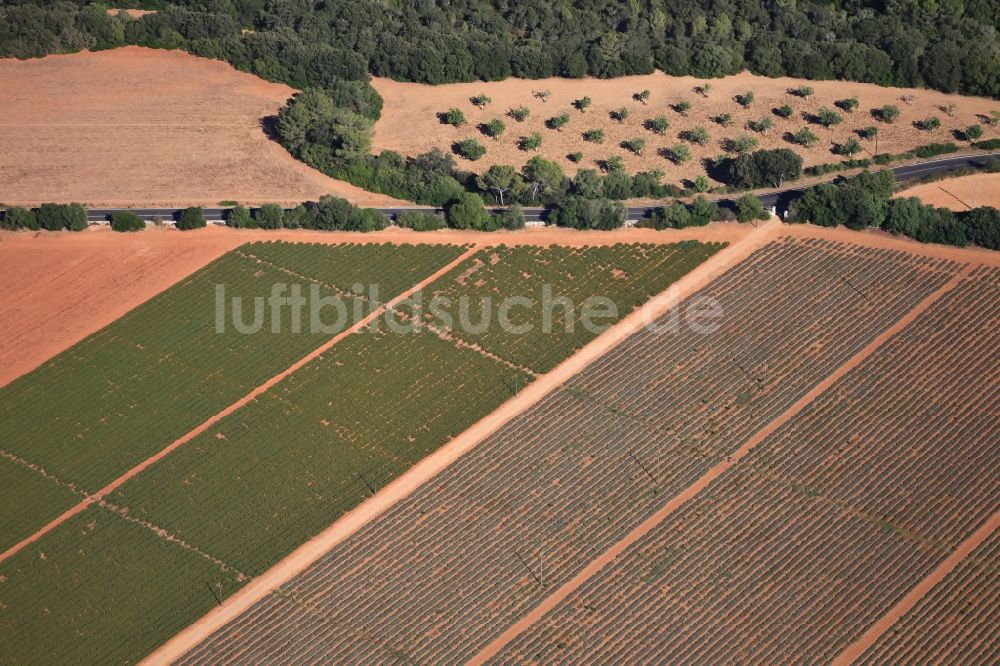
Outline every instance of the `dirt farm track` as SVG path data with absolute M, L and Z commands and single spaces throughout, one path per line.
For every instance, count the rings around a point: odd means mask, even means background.
M 218 61 L 195 57 L 182 52 L 126 47 L 109 51 L 52 56 L 28 61 L 0 59 L 0 88 L 6 97 L 0 111 L 0 179 L 4 204 L 36 205 L 48 201 L 75 201 L 93 206 L 164 205 L 215 205 L 224 200 L 236 200 L 244 204 L 277 203 L 292 204 L 331 193 L 366 206 L 392 205 L 398 201 L 329 178 L 295 160 L 281 146 L 265 137 L 260 120 L 275 113 L 295 91 L 286 85 L 270 83 Z

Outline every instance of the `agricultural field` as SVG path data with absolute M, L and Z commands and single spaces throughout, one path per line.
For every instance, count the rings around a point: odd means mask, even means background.
M 2 609 L 3 621 L 14 627 L 45 613 L 48 628 L 78 622 L 86 637 L 77 658 L 102 641 L 114 646 L 113 660 L 131 660 L 144 655 L 167 637 L 165 630 L 121 640 L 121 624 L 155 622 L 161 606 L 172 608 L 172 621 L 183 624 L 197 619 L 209 606 L 259 574 L 413 464 L 504 402 L 533 376 L 472 345 L 427 329 L 411 333 L 394 333 L 385 321 L 377 332 L 366 327 L 346 337 L 99 501 L 92 509 L 140 527 L 172 547 L 196 555 L 227 575 L 220 588 L 209 574 L 158 579 L 136 599 L 135 581 L 104 572 L 79 577 L 74 596 L 48 611 L 22 596 Z M 381 279 L 407 284 L 404 267 L 426 267 L 441 258 L 454 259 L 467 248 L 434 246 L 389 250 L 386 246 L 332 247 L 258 243 L 240 247 L 218 263 L 280 273 L 323 282 L 331 291 L 352 280 Z M 648 295 L 647 283 L 664 285 L 681 276 L 674 263 L 690 268 L 720 247 L 692 243 L 682 246 L 617 246 L 609 260 L 604 248 L 568 253 L 556 247 L 542 252 L 531 246 L 502 252 L 501 260 L 492 262 L 493 247 L 478 251 L 476 258 L 492 265 L 495 283 L 514 284 L 523 269 L 541 272 L 543 265 L 560 263 L 564 271 L 552 287 L 559 292 L 596 257 L 603 256 L 611 273 L 627 269 L 645 277 L 616 291 L 625 303 L 637 304 Z M 80 526 L 74 517 L 0 564 L 0 576 L 12 581 L 17 572 L 18 590 L 46 586 L 44 570 L 27 564 L 49 549 L 68 548 Z M 25 661 L 37 660 L 47 646 L 33 635 L 13 633 L 2 648 Z M 115 551 L 145 552 L 139 537 L 123 535 Z M 82 550 L 79 564 L 93 566 L 101 551 Z M 337 273 L 324 253 L 343 259 L 343 270 Z M 252 341 L 239 346 L 244 362 L 254 350 Z M 440 280 L 451 289 L 460 265 Z M 68 470 L 86 463 L 80 455 L 65 463 Z M 561 348 L 564 357 L 584 340 L 577 339 Z M 168 302 L 186 304 L 189 300 L 170 291 Z M 396 324 L 405 324 L 406 312 L 395 312 Z M 91 602 L 100 598 L 100 621 Z M 90 359 L 74 348 L 68 354 Z M 358 253 L 346 261 L 345 252 Z
M 726 153 L 729 141 L 745 135 L 755 140 L 760 148 L 790 148 L 802 156 L 806 166 L 836 162 L 846 158 L 831 152 L 835 146 L 856 138 L 862 146 L 856 158 L 871 158 L 875 151 L 874 141 L 860 138 L 859 129 L 878 127 L 878 153 L 900 153 L 924 144 L 952 141 L 962 145 L 955 132 L 978 123 L 1000 107 L 994 100 L 921 90 L 884 87 L 869 84 L 762 77 L 746 73 L 708 81 L 657 73 L 606 80 L 547 79 L 429 85 L 377 78 L 372 82 L 384 100 L 383 114 L 375 126 L 374 149 L 391 149 L 406 155 L 416 155 L 435 148 L 448 151 L 454 143 L 474 137 L 487 149 L 484 157 L 474 161 L 458 159 L 461 168 L 481 173 L 494 164 L 508 164 L 520 169 L 534 154 L 557 162 L 571 175 L 581 168 L 595 169 L 611 157 L 619 157 L 629 173 L 659 169 L 665 172 L 665 182 L 677 184 L 705 173 L 701 160 Z M 438 115 L 454 108 L 461 110 L 467 122 L 458 128 L 444 123 Z M 788 136 L 808 127 L 817 139 L 811 147 L 795 144 Z M 679 164 L 665 153 L 678 143 L 687 146 L 691 160 Z M 506 127 L 497 140 L 485 135 L 482 126 L 499 117 Z M 888 105 L 895 106 L 900 114 L 893 122 L 882 122 L 873 111 Z M 542 138 L 540 148 L 521 150 L 519 141 L 536 133 Z M 819 122 L 822 108 L 841 116 L 829 129 Z M 638 155 L 622 145 L 633 137 L 646 141 Z M 934 117 L 940 122 L 935 129 L 919 130 L 913 123 Z M 704 143 L 689 140 L 687 133 L 702 127 L 708 134 Z M 859 104 L 853 111 L 837 107 L 835 102 L 856 97 Z M 567 114 L 568 121 L 556 130 L 546 125 L 547 121 Z M 583 133 L 591 129 L 603 132 L 601 141 L 585 140 Z M 529 113 L 523 121 L 516 121 L 508 112 L 523 107 Z M 806 85 L 814 91 L 806 98 L 790 92 Z M 669 126 L 661 132 L 650 123 L 661 116 Z M 479 107 L 470 100 L 484 94 L 492 101 Z M 744 106 L 736 98 L 752 91 L 753 99 Z M 580 111 L 573 103 L 588 96 L 590 104 Z M 775 110 L 788 105 L 792 115 L 783 118 Z M 986 127 L 985 139 L 998 136 L 994 128 Z M 753 128 L 761 119 L 769 119 L 770 127 Z M 580 162 L 571 161 L 569 154 L 582 152 Z M 696 91 L 707 83 L 711 87 L 704 95 Z M 622 108 L 628 113 L 626 118 L 614 119 Z M 676 105 L 687 102 L 688 110 Z M 648 98 L 638 98 L 646 90 Z
M 992 324 L 998 316 L 997 269 L 981 268 L 958 284 L 766 438 L 679 511 L 665 519 L 496 656 L 496 663 L 522 663 L 533 659 L 570 664 L 584 656 L 593 663 L 619 663 L 625 660 L 677 662 L 697 658 L 712 661 L 784 662 L 791 661 L 829 662 L 884 614 L 990 517 L 1000 502 L 1000 484 L 995 475 L 1000 417 L 1000 392 L 994 370 L 1000 334 Z M 904 634 L 890 641 L 923 640 Z M 624 642 L 607 639 L 610 635 L 631 638 Z
M 607 328 L 723 247 L 720 243 L 685 242 L 678 244 L 617 244 L 606 247 L 521 247 L 499 246 L 471 258 L 434 284 L 432 296 L 448 299 L 450 304 L 441 308 L 455 323 L 462 320 L 461 297 L 469 297 L 468 320 L 476 324 L 485 308 L 498 308 L 505 296 L 516 295 L 542 305 L 548 292 L 552 304 L 549 328 L 537 323 L 538 311 L 518 305 L 509 309 L 509 322 L 513 328 L 535 324 L 530 331 L 507 330 L 500 326 L 491 326 L 480 332 L 456 325 L 451 334 L 535 373 L 548 371 L 595 336 L 580 320 L 580 307 L 589 296 L 600 295 L 601 303 L 612 306 L 607 317 L 593 319 L 593 324 Z M 575 303 L 578 311 L 568 314 L 563 302 Z M 436 317 L 427 312 L 424 319 L 434 325 Z
M 958 269 L 957 263 L 827 241 L 785 239 L 772 242 L 709 284 L 689 300 L 715 298 L 724 313 L 719 330 L 706 335 L 683 326 L 667 332 L 645 329 L 631 337 L 456 462 L 189 653 L 183 663 L 310 658 L 325 660 L 444 663 L 465 661 L 733 451 L 942 284 Z M 660 327 L 676 319 L 681 305 L 658 320 Z
M 895 197 L 918 197 L 924 204 L 947 208 L 954 211 L 963 211 L 981 206 L 992 206 L 1000 209 L 1000 174 L 992 173 L 990 174 L 974 174 L 930 182 L 904 189 L 898 193 Z
M 1000 663 L 1000 638 L 996 619 L 1000 613 L 1000 569 L 996 566 L 1000 559 L 1000 532 L 996 532 L 976 550 L 969 555 L 908 614 L 863 655 L 858 664 L 901 664 L 923 659 L 943 663 Z
M 398 293 L 459 256 L 465 248 L 453 246 L 358 245 L 322 246 L 257 243 L 232 251 L 31 372 L 0 388 L 0 438 L 3 458 L 0 464 L 32 468 L 78 493 L 94 493 L 132 467 L 157 452 L 320 345 L 331 335 L 306 328 L 294 334 L 288 326 L 273 334 L 243 335 L 230 325 L 221 334 L 216 331 L 216 285 L 225 285 L 227 297 L 253 298 L 269 295 L 272 284 L 320 280 L 319 293 L 328 296 L 347 294 L 354 282 L 381 282 L 385 297 Z M 2 551 L 33 531 L 29 516 L 36 517 L 35 529 L 41 527 L 57 505 L 76 503 L 74 497 L 64 494 L 42 511 L 23 513 L 29 505 L 16 502 L 17 524 L 4 520 Z M 6 492 L 30 494 L 29 477 L 20 474 L 25 483 Z
M 263 132 L 262 119 L 274 115 L 296 90 L 238 71 L 224 63 L 178 51 L 127 47 L 112 50 L 53 56 L 32 60 L 0 59 L 0 89 L 9 92 L 0 111 L 0 152 L 10 166 L 3 171 L 3 202 L 9 205 L 35 205 L 48 201 L 75 201 L 95 206 L 158 206 L 215 205 L 224 200 L 237 200 L 245 204 L 278 203 L 297 204 L 329 193 L 366 206 L 393 205 L 400 202 L 327 177 L 297 161 Z

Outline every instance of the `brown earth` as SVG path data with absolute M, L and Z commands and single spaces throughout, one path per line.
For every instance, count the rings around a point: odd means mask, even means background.
M 117 15 L 121 12 L 125 12 L 130 18 L 140 18 L 148 14 L 156 13 L 156 10 L 130 9 L 122 9 L 110 8 L 106 10 L 109 15 Z
M 979 206 L 991 206 L 1000 208 L 1000 174 L 981 173 L 927 183 L 900 191 L 896 197 L 919 197 L 925 204 L 948 208 L 955 211 L 962 211 Z
M 488 150 L 484 158 L 472 163 L 458 157 L 461 167 L 481 173 L 494 163 L 522 166 L 534 153 L 518 150 L 517 139 L 538 131 L 544 140 L 537 154 L 560 163 L 569 174 L 580 168 L 596 168 L 596 161 L 618 154 L 630 172 L 659 169 L 666 172 L 665 183 L 679 183 L 704 172 L 699 159 L 723 154 L 722 141 L 746 133 L 759 139 L 761 148 L 791 147 L 803 156 L 807 166 L 844 160 L 830 151 L 834 144 L 847 140 L 860 127 L 879 125 L 878 152 L 901 152 L 922 144 L 955 140 L 952 131 L 981 121 L 976 116 L 1000 108 L 1000 103 L 990 99 L 943 94 L 935 91 L 881 87 L 870 84 L 760 77 L 746 73 L 710 81 L 712 89 L 705 98 L 692 90 L 705 81 L 690 77 L 674 77 L 659 73 L 608 80 L 551 78 L 536 81 L 517 79 L 488 83 L 477 82 L 434 86 L 375 79 L 373 83 L 385 101 L 382 117 L 376 125 L 374 149 L 392 149 L 411 156 L 437 147 L 447 151 L 453 142 L 470 137 L 478 138 Z M 703 125 L 712 137 L 704 148 L 690 144 L 693 160 L 679 167 L 657 154 L 657 149 L 680 143 L 678 132 Z M 839 111 L 845 120 L 831 131 L 806 121 L 802 113 L 814 114 L 823 106 Z M 782 136 L 808 125 L 820 140 L 810 149 L 791 145 Z M 498 142 L 481 135 L 476 125 L 501 116 L 508 128 Z M 469 123 L 460 129 L 441 124 L 436 114 L 455 106 L 464 112 Z M 894 103 L 902 111 L 899 119 L 891 125 L 875 121 L 869 110 Z M 672 125 L 663 137 L 643 128 L 644 119 L 665 115 Z M 914 129 L 912 122 L 932 115 L 941 118 L 942 128 L 928 133 Z M 770 117 L 775 125 L 765 136 L 744 128 L 748 120 Z M 647 139 L 643 156 L 635 156 L 618 145 L 632 136 Z M 834 100 L 857 95 L 861 107 L 851 114 L 833 108 Z M 561 132 L 545 128 L 544 120 L 567 112 L 571 119 Z M 581 132 L 593 128 L 604 128 L 606 137 L 602 145 L 582 141 Z M 520 124 L 504 114 L 511 108 L 524 105 L 531 110 L 529 118 Z M 800 85 L 811 85 L 816 93 L 805 101 L 786 92 Z M 755 102 L 745 111 L 733 97 L 750 90 L 755 94 Z M 608 111 L 625 106 L 631 114 L 623 124 L 609 119 Z M 693 105 L 686 118 L 667 107 L 683 98 Z M 483 92 L 493 99 L 484 110 L 477 109 L 468 99 Z M 592 98 L 592 105 L 583 114 L 571 106 L 572 101 L 585 95 Z M 775 116 L 771 110 L 788 103 L 796 113 L 788 120 Z M 727 129 L 711 121 L 719 113 L 731 113 L 734 123 Z M 633 99 L 634 93 L 648 89 L 652 93 L 647 105 Z M 565 157 L 570 152 L 581 151 L 585 157 L 579 167 Z M 865 149 L 855 157 L 871 157 L 875 143 L 861 140 Z M 546 103 L 534 97 L 532 92 L 547 89 L 552 94 Z M 958 109 L 952 118 L 938 107 L 954 102 Z M 910 93 L 917 98 L 909 106 L 899 98 Z
M 332 193 L 366 206 L 393 205 L 398 201 L 331 179 L 299 162 L 263 133 L 261 119 L 275 114 L 295 90 L 238 71 L 223 62 L 191 56 L 183 52 L 127 47 L 108 51 L 51 56 L 27 61 L 0 58 L 0 90 L 4 90 L 4 103 L 0 108 L 0 195 L 5 204 L 36 205 L 43 202 L 78 202 L 94 206 L 154 206 L 215 205 L 226 199 L 249 204 L 272 202 L 290 204 Z

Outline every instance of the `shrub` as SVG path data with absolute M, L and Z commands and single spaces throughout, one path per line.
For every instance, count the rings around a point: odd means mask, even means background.
M 398 214 L 396 218 L 396 224 L 401 227 L 411 229 L 415 231 L 431 231 L 441 229 L 446 226 L 444 220 L 437 216 L 418 211 L 407 211 Z
M 676 164 L 681 164 L 691 159 L 691 153 L 689 147 L 683 144 L 676 144 L 673 146 L 664 150 L 664 156 Z
M 686 100 L 680 100 L 671 106 L 674 111 L 682 115 L 686 115 L 691 108 L 691 103 Z
M 752 120 L 747 123 L 747 127 L 753 131 L 763 134 L 765 134 L 772 128 L 774 124 L 771 118 L 765 116 L 757 120 Z
M 479 107 L 480 109 L 485 108 L 485 106 L 492 102 L 491 98 L 485 94 L 480 94 L 470 98 L 470 102 L 475 106 Z
M 808 98 L 814 94 L 814 89 L 807 85 L 801 85 L 793 89 L 788 90 L 788 93 L 801 98 Z
M 29 209 L 15 206 L 7 209 L 0 221 L 0 229 L 13 230 L 27 229 L 28 230 L 38 230 L 39 226 L 35 212 Z
M 189 207 L 182 210 L 178 215 L 176 222 L 177 229 L 184 230 L 189 230 L 206 227 L 206 222 L 202 207 Z
M 587 96 L 581 98 L 576 100 L 572 103 L 574 107 L 582 113 L 591 105 L 591 98 Z
M 546 122 L 547 127 L 554 130 L 559 131 L 568 123 L 570 119 L 569 114 L 563 113 L 558 116 L 550 118 Z
M 746 223 L 756 220 L 766 220 L 770 217 L 769 213 L 765 210 L 761 201 L 758 197 L 752 194 L 747 194 L 742 196 L 736 201 L 737 215 L 737 220 L 742 223 Z
M 506 129 L 505 123 L 499 118 L 495 118 L 481 126 L 483 133 L 487 136 L 497 141 Z
M 540 133 L 536 132 L 529 136 L 521 137 L 518 142 L 519 149 L 523 151 L 538 150 L 542 144 L 542 137 Z
M 789 105 L 784 105 L 774 109 L 773 112 L 780 117 L 786 119 L 790 118 L 794 112 L 793 108 Z
M 265 204 L 254 212 L 254 218 L 258 226 L 263 229 L 280 229 L 283 225 L 284 211 L 282 207 L 275 204 Z
M 627 140 L 622 143 L 622 147 L 636 155 L 641 155 L 646 145 L 646 139 L 635 137 Z
M 630 111 L 626 107 L 622 107 L 612 111 L 609 114 L 612 119 L 622 123 L 630 116 Z
M 899 109 L 894 105 L 888 104 L 876 110 L 876 116 L 885 123 L 892 123 L 901 116 Z
M 625 223 L 626 213 L 624 206 L 620 202 L 603 199 L 585 199 L 577 196 L 569 197 L 566 201 L 550 210 L 547 221 L 558 226 L 579 229 L 589 229 L 608 230 L 622 227 Z
M 873 140 L 878 133 L 878 128 L 875 126 L 868 126 L 858 130 L 858 135 L 867 140 Z
M 63 229 L 74 231 L 81 231 L 87 227 L 87 211 L 81 204 L 62 204 L 44 203 L 37 209 L 36 216 L 37 222 L 40 228 L 52 231 Z
M 934 143 L 919 147 L 914 152 L 916 156 L 922 158 L 928 158 L 944 154 L 955 153 L 959 148 L 953 143 Z
M 733 119 L 731 114 L 727 113 L 723 113 L 714 117 L 713 121 L 720 125 L 724 127 L 729 127 L 733 123 Z
M 691 143 L 702 145 L 706 145 L 710 139 L 710 135 L 706 128 L 702 126 L 696 126 L 695 128 L 681 132 L 681 138 Z
M 990 140 L 976 142 L 974 145 L 975 148 L 983 150 L 993 150 L 1000 149 L 1000 139 L 988 139 Z
M 453 147 L 454 151 L 462 157 L 471 161 L 478 160 L 486 154 L 486 149 L 480 142 L 475 139 L 469 138 L 456 143 Z
M 818 111 L 817 118 L 818 122 L 826 128 L 829 129 L 843 121 L 843 116 L 828 108 L 824 107 Z
M 457 229 L 486 230 L 490 231 L 495 230 L 493 216 L 485 209 L 483 200 L 477 194 L 465 192 L 446 206 L 446 219 L 449 227 Z
M 507 230 L 517 230 L 525 228 L 525 218 L 522 207 L 517 204 L 513 205 L 497 214 L 497 221 L 499 226 Z
M 925 131 L 931 131 L 940 128 L 941 123 L 938 117 L 933 116 L 915 122 L 914 125 L 919 129 Z
M 647 119 L 644 123 L 644 127 L 648 130 L 658 134 L 662 135 L 669 129 L 670 125 L 668 119 L 664 116 L 661 115 L 651 119 Z
M 651 91 L 647 89 L 633 94 L 633 99 L 640 102 L 645 105 L 651 97 Z
M 859 141 L 855 137 L 850 137 L 846 142 L 836 145 L 833 151 L 836 154 L 847 156 L 853 155 L 861 151 L 862 147 Z
M 583 132 L 582 136 L 585 141 L 595 143 L 602 143 L 605 136 L 603 129 L 595 128 Z
M 134 213 L 127 211 L 117 211 L 111 214 L 110 226 L 113 230 L 119 232 L 127 232 L 144 230 L 146 226 L 144 220 Z
M 818 137 L 809 128 L 805 127 L 794 134 L 792 136 L 793 141 L 798 144 L 807 147 L 814 145 L 818 141 Z
M 757 139 L 746 134 L 742 134 L 736 138 L 725 139 L 723 148 L 728 152 L 743 153 L 750 152 L 756 148 L 758 144 Z
M 447 111 L 439 114 L 439 118 L 443 124 L 447 124 L 456 127 L 458 127 L 466 124 L 467 122 L 464 112 L 457 108 L 452 108 Z
M 228 227 L 235 228 L 247 228 L 255 225 L 249 210 L 245 206 L 238 205 L 226 211 L 225 218 L 225 222 Z
M 975 142 L 981 138 L 983 134 L 983 129 L 981 125 L 977 124 L 967 126 L 963 131 L 964 139 L 970 142 Z
M 834 102 L 835 106 L 848 113 L 855 111 L 859 106 L 859 99 L 855 97 L 838 100 Z
M 518 122 L 523 122 L 531 114 L 528 108 L 523 106 L 519 106 L 519 107 L 508 110 L 508 116 Z
M 568 154 L 567 157 L 568 160 L 574 163 L 579 163 L 582 161 L 584 156 L 582 152 L 577 151 Z
M 735 100 L 744 108 L 748 108 L 753 102 L 755 97 L 753 91 L 747 91 L 742 94 L 736 95 Z

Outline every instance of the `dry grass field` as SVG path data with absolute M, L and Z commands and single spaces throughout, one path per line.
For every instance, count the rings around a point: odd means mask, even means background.
M 1000 174 L 982 173 L 927 183 L 903 190 L 896 196 L 903 197 L 919 197 L 925 204 L 948 208 L 955 211 L 961 211 L 980 206 L 1000 207 Z
M 656 74 L 607 80 L 581 79 L 508 80 L 490 83 L 477 82 L 434 86 L 377 79 L 373 83 L 386 102 L 381 120 L 376 124 L 375 149 L 392 149 L 411 156 L 436 147 L 447 150 L 454 142 L 474 136 L 487 148 L 486 156 L 474 162 L 458 158 L 462 168 L 480 172 L 497 163 L 521 166 L 536 153 L 559 163 L 571 175 L 579 168 L 596 168 L 598 160 L 619 155 L 630 172 L 657 169 L 666 171 L 666 182 L 678 183 L 704 172 L 699 159 L 723 154 L 723 141 L 745 133 L 756 138 L 762 148 L 792 147 L 803 156 L 806 166 L 843 160 L 830 149 L 854 136 L 857 129 L 876 124 L 879 128 L 879 152 L 899 152 L 931 142 L 956 141 L 953 131 L 981 121 L 977 116 L 1000 108 L 1000 103 L 988 99 L 947 95 L 936 91 L 886 88 L 870 84 L 760 77 L 746 73 L 710 81 Z M 677 166 L 657 151 L 682 142 L 678 134 L 702 125 L 711 135 L 706 146 L 690 145 L 692 161 Z M 808 126 L 820 140 L 809 149 L 789 143 L 783 135 Z M 824 106 L 843 115 L 843 122 L 829 130 L 803 116 L 815 115 Z M 469 122 L 460 129 L 440 123 L 437 114 L 453 107 L 461 109 Z M 499 116 L 506 123 L 506 132 L 496 141 L 483 135 L 477 126 Z M 889 104 L 896 105 L 902 114 L 893 124 L 876 121 L 870 110 Z M 519 150 L 518 140 L 535 132 L 541 133 L 543 143 L 537 152 Z M 671 127 L 661 136 L 643 127 L 645 121 L 660 115 L 667 117 Z M 642 156 L 634 155 L 619 145 L 634 136 L 647 140 Z M 766 117 L 773 121 L 773 127 L 765 135 L 746 128 L 748 122 Z M 913 122 L 937 115 L 942 127 L 932 131 L 917 130 Z M 850 113 L 835 108 L 834 101 L 857 96 L 860 108 Z M 605 137 L 602 144 L 584 141 L 581 133 L 592 128 L 604 129 Z M 559 131 L 545 127 L 546 119 L 569 113 L 569 122 Z M 521 123 L 506 115 L 508 110 L 521 106 L 529 108 L 530 116 Z M 811 86 L 816 93 L 805 100 L 787 92 L 801 85 Z M 482 110 L 471 104 L 470 97 L 486 93 L 493 101 Z M 755 100 L 745 109 L 733 98 L 753 90 Z M 779 118 L 772 110 L 786 104 L 795 110 L 790 119 Z M 581 113 L 571 103 L 587 95 L 592 99 L 592 105 Z M 624 123 L 609 118 L 610 112 L 623 107 L 630 110 Z M 669 108 L 683 99 L 692 104 L 685 116 Z M 875 143 L 861 139 L 864 150 L 855 157 L 871 157 Z M 726 128 L 713 120 L 722 113 L 730 114 L 733 122 Z M 565 156 L 574 151 L 583 152 L 583 160 L 576 165 Z M 649 89 L 649 100 L 644 103 L 633 98 L 634 94 Z M 712 88 L 705 97 L 693 89 L 708 82 Z M 549 90 L 552 95 L 544 102 L 533 93 Z M 987 126 L 984 138 L 996 137 L 996 132 Z M 953 117 L 940 107 L 956 106 Z M 909 95 L 916 97 L 908 103 L 900 98 Z
M 243 203 L 296 202 L 332 193 L 363 205 L 392 204 L 394 200 L 324 176 L 292 158 L 281 146 L 265 137 L 260 120 L 275 113 L 295 91 L 289 86 L 267 82 L 217 61 L 194 57 L 182 52 L 127 47 L 103 52 L 51 56 L 31 61 L 0 60 L 0 88 L 6 100 L 0 109 L 0 186 L 5 204 L 31 204 L 75 201 L 95 206 L 216 204 L 223 200 L 237 200 Z

